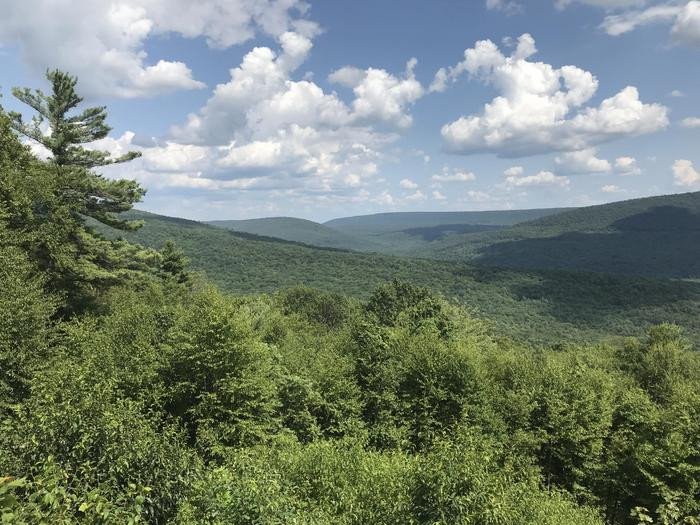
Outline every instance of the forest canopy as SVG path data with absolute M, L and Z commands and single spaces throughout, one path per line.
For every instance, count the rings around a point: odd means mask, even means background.
M 74 78 L 51 71 L 52 93 L 15 92 L 66 134 L 47 161 L 34 158 L 15 131 L 36 139 L 17 116 L 0 113 L 0 486 L 2 523 L 361 524 L 700 524 L 700 359 L 678 326 L 661 323 L 643 337 L 593 346 L 569 344 L 533 350 L 496 332 L 490 323 L 425 287 L 397 279 L 378 286 L 366 301 L 304 287 L 243 296 L 226 294 L 189 270 L 176 238 L 159 251 L 102 235 L 92 221 L 128 228 L 139 227 L 118 218 L 144 195 L 136 182 L 104 178 L 94 168 L 112 160 L 80 145 L 104 132 L 106 112 L 94 109 L 75 117 L 49 109 L 64 97 L 79 104 Z M 95 123 L 91 132 L 69 126 L 78 121 Z

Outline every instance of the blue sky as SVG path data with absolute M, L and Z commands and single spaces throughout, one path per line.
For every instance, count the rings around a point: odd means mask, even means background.
M 67 0 L 0 0 L 0 84 L 5 108 L 19 110 L 8 89 L 13 86 L 43 87 L 42 71 L 55 66 L 77 75 L 87 103 L 108 105 L 113 133 L 95 146 L 118 153 L 131 149 L 143 151 L 142 159 L 105 170 L 105 176 L 136 178 L 149 190 L 141 209 L 200 220 L 288 215 L 318 220 L 379 211 L 502 209 L 581 205 L 700 189 L 700 88 L 700 1 L 610 0 L 471 0 L 317 2 L 294 0 L 120 0 L 84 3 Z

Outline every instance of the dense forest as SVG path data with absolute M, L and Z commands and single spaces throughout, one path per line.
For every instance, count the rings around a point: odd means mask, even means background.
M 212 224 L 236 231 L 274 237 L 318 246 L 469 263 L 483 266 L 534 270 L 553 269 L 667 278 L 698 278 L 700 274 L 700 191 L 682 194 L 657 196 L 571 209 L 544 209 L 479 212 L 398 212 L 336 219 L 323 224 L 283 217 L 242 221 L 216 221 Z
M 630 200 L 570 210 L 514 225 L 498 231 L 461 234 L 444 236 L 429 244 L 424 244 L 419 251 L 420 255 L 449 260 L 466 260 L 483 265 L 516 268 L 538 268 L 580 270 L 632 275 L 679 278 L 697 278 L 700 274 L 700 251 L 700 192 Z
M 121 216 L 144 222 L 137 231 L 125 232 L 106 227 L 99 228 L 105 235 L 160 250 L 174 238 L 190 261 L 190 268 L 202 274 L 222 290 L 238 294 L 273 292 L 282 288 L 301 285 L 366 300 L 377 286 L 395 278 L 439 292 L 448 299 L 461 304 L 480 317 L 492 323 L 499 332 L 522 342 L 543 345 L 598 342 L 614 337 L 643 335 L 650 326 L 662 322 L 673 322 L 682 326 L 693 343 L 700 344 L 700 283 L 583 272 L 530 270 L 526 271 L 469 265 L 464 263 L 351 252 L 334 249 L 323 249 L 264 237 L 226 231 L 197 222 L 132 211 Z
M 505 335 L 490 320 L 418 283 L 390 278 L 358 298 L 302 286 L 231 296 L 191 270 L 180 247 L 167 241 L 157 250 L 102 232 L 137 230 L 142 224 L 123 216 L 145 193 L 134 181 L 105 179 L 97 170 L 108 163 L 129 161 L 135 154 L 117 158 L 81 146 L 108 134 L 105 108 L 89 108 L 77 114 L 76 79 L 55 70 L 48 74 L 53 93 L 14 90 L 42 116 L 28 125 L 16 114 L 0 114 L 0 511 L 3 523 L 360 524 L 696 524 L 700 522 L 700 359 L 680 327 L 667 323 L 651 327 L 645 335 L 592 345 L 572 342 L 533 348 Z M 17 136 L 30 136 L 53 153 L 48 161 L 36 159 Z M 228 268 L 242 283 L 251 267 Z M 278 244 L 248 238 L 260 249 Z M 42 117 L 51 125 L 51 135 L 42 133 Z

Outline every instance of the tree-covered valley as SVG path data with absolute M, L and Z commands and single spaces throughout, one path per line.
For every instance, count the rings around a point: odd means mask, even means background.
M 695 281 L 605 273 L 596 268 L 519 270 L 466 262 L 359 252 L 258 235 L 131 210 L 146 191 L 134 181 L 104 177 L 99 168 L 132 160 L 136 152 L 117 157 L 83 146 L 108 135 L 105 108 L 81 109 L 74 76 L 50 71 L 51 93 L 14 90 L 52 126 L 48 135 L 38 119 L 28 123 L 17 113 L 0 111 L 0 514 L 3 523 L 350 524 L 687 524 L 700 523 L 700 285 Z M 495 226 L 510 228 L 454 235 L 498 235 L 521 228 L 540 231 L 578 209 Z M 38 159 L 19 137 L 30 137 L 52 152 L 47 160 Z

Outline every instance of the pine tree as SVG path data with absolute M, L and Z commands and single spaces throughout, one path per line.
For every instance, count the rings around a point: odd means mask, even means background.
M 76 92 L 77 78 L 58 70 L 47 71 L 46 76 L 52 87 L 52 95 L 47 95 L 38 89 L 32 90 L 28 88 L 15 88 L 11 91 L 15 97 L 35 110 L 37 114 L 30 123 L 24 123 L 21 113 L 13 112 L 9 113 L 13 129 L 47 148 L 52 154 L 52 161 L 59 165 L 80 166 L 90 168 L 129 161 L 140 156 L 140 152 L 133 151 L 113 159 L 108 152 L 83 148 L 82 144 L 89 143 L 106 137 L 111 129 L 106 123 L 107 112 L 104 106 L 87 108 L 77 115 L 69 115 L 83 100 Z M 44 133 L 40 127 L 45 123 L 49 125 L 50 133 Z
M 124 230 L 133 230 L 141 226 L 141 222 L 120 220 L 115 214 L 130 210 L 134 203 L 141 200 L 146 191 L 133 180 L 109 180 L 90 169 L 133 160 L 140 156 L 140 152 L 130 152 L 118 157 L 111 157 L 109 152 L 85 148 L 84 145 L 106 137 L 111 129 L 106 123 L 107 113 L 105 107 L 90 107 L 77 114 L 76 109 L 83 99 L 76 92 L 77 78 L 58 70 L 47 71 L 46 76 L 52 86 L 52 92 L 49 96 L 38 89 L 13 88 L 14 96 L 37 112 L 30 123 L 24 122 L 20 113 L 8 112 L 11 127 L 17 132 L 40 144 L 49 150 L 52 156 L 49 162 L 56 167 L 56 173 L 60 180 L 62 201 L 78 214 L 89 217 L 114 228 Z M 42 131 L 43 124 L 48 124 L 48 132 Z
M 160 252 L 161 258 L 161 271 L 164 275 L 169 277 L 182 284 L 189 282 L 190 277 L 187 270 L 188 260 L 182 250 L 172 241 L 168 240 Z
M 126 161 L 139 155 L 131 154 L 113 159 L 105 152 L 92 151 L 81 146 L 109 132 L 105 108 L 92 108 L 74 116 L 68 114 L 81 100 L 75 91 L 76 79 L 56 71 L 47 73 L 53 87 L 53 93 L 47 96 L 39 91 L 15 90 L 17 96 L 39 112 L 30 124 L 23 124 L 18 114 L 8 115 L 0 106 L 0 229 L 6 229 L 7 244 L 15 245 L 45 277 L 45 287 L 61 299 L 58 315 L 71 315 L 87 308 L 112 286 L 135 280 L 141 280 L 158 271 L 160 258 L 156 252 L 120 239 L 107 239 L 95 222 L 121 230 L 132 230 L 141 226 L 141 221 L 123 220 L 118 214 L 130 210 L 146 193 L 134 180 L 113 180 L 93 171 L 92 167 Z M 33 156 L 29 148 L 21 144 L 18 135 L 25 135 L 49 148 L 54 155 L 47 162 Z M 45 135 L 40 132 L 47 119 L 50 132 Z

